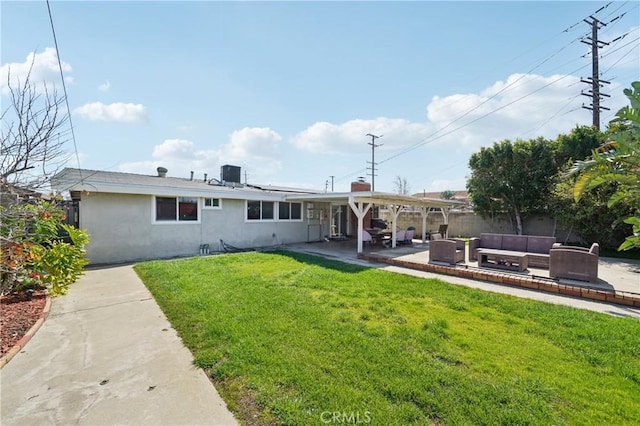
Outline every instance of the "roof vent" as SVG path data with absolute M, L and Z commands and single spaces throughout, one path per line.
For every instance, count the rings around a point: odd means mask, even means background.
M 158 177 L 166 177 L 168 171 L 166 168 L 162 167 L 158 167 L 157 170 Z

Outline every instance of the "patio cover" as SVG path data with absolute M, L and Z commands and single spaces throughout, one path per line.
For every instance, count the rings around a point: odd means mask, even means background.
M 357 249 L 360 254 L 363 250 L 363 241 L 364 217 L 374 204 L 387 205 L 391 213 L 392 247 L 396 248 L 396 224 L 399 213 L 408 207 L 418 207 L 422 217 L 422 241 L 426 242 L 426 225 L 427 217 L 431 208 L 439 208 L 444 218 L 444 223 L 448 224 L 448 214 L 451 208 L 459 207 L 465 204 L 460 201 L 418 197 L 380 192 L 365 191 L 357 192 L 314 194 L 293 194 L 285 196 L 287 200 L 299 200 L 311 202 L 329 202 L 333 204 L 348 204 L 358 219 L 358 240 Z

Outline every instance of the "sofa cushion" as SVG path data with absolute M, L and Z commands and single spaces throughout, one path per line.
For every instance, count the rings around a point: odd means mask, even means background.
M 538 253 L 549 254 L 551 248 L 556 241 L 556 237 L 536 236 L 527 236 L 527 246 L 526 251 L 532 253 Z
M 484 248 L 495 249 L 502 249 L 502 242 L 503 234 L 497 234 L 481 233 L 480 236 L 480 247 Z
M 511 251 L 526 252 L 527 250 L 527 236 L 519 235 L 502 235 L 502 249 Z

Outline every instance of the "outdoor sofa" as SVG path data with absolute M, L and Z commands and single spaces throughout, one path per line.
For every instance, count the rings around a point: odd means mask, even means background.
M 550 259 L 549 274 L 550 278 L 559 279 L 571 279 L 590 282 L 594 283 L 598 281 L 599 243 L 593 243 L 590 248 L 555 245 L 550 252 Z
M 523 235 L 503 234 L 481 233 L 479 237 L 474 237 L 469 240 L 469 261 L 478 261 L 478 249 L 484 248 L 498 250 L 510 251 L 527 253 L 528 265 L 534 267 L 549 268 L 549 262 L 550 250 L 556 242 L 556 237 Z
M 460 239 L 437 239 L 429 242 L 429 262 L 443 262 L 451 264 L 454 264 L 465 261 L 465 241 Z

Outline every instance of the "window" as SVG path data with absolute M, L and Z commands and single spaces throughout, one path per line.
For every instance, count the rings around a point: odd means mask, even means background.
M 175 221 L 177 212 L 176 207 L 176 198 L 160 197 L 156 197 L 156 221 Z
M 221 200 L 218 198 L 205 198 L 204 201 L 204 207 L 207 209 L 220 209 L 221 207 Z
M 301 203 L 279 202 L 279 214 L 278 216 L 280 220 L 302 220 L 302 207 Z
M 247 201 L 247 220 L 273 220 L 274 218 L 275 202 L 259 201 Z
M 274 220 L 287 221 L 302 220 L 302 203 L 282 202 L 277 202 L 277 214 L 276 211 L 276 202 L 264 201 L 247 201 L 247 220 L 251 221 L 258 220 Z
M 286 202 L 280 202 L 279 205 L 279 219 L 282 220 L 289 220 L 290 218 L 290 203 Z
M 198 221 L 198 202 L 197 198 L 178 197 L 179 221 Z
M 302 204 L 300 203 L 291 203 L 291 219 L 294 220 L 302 220 Z
M 194 197 L 155 197 L 155 220 L 159 222 L 180 221 L 198 221 L 198 199 Z

